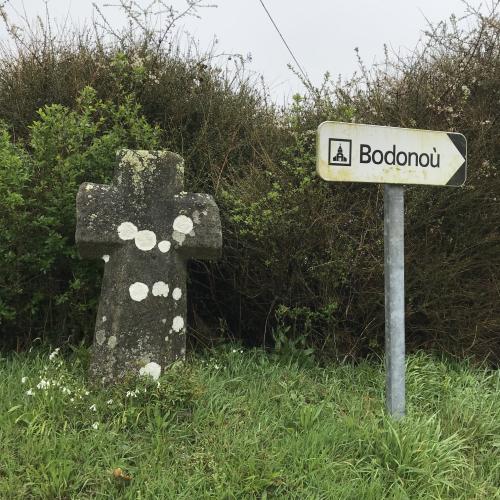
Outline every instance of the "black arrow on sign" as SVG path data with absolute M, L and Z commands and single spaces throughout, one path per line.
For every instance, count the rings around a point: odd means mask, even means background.
M 446 185 L 451 186 L 462 186 L 465 182 L 466 178 L 467 162 L 467 143 L 466 139 L 462 134 L 456 133 L 447 133 L 448 136 L 456 148 L 464 159 L 463 163 L 447 183 Z

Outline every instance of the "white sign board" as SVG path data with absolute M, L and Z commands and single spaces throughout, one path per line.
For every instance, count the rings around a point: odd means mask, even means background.
M 324 122 L 318 127 L 317 138 L 317 174 L 326 181 L 402 184 L 411 184 L 461 186 L 466 180 L 466 139 L 462 134 L 422 130 L 337 122 Z

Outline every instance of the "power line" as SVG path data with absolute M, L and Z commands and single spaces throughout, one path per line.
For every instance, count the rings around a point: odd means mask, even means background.
M 302 68 L 285 39 L 271 15 L 264 3 L 263 0 L 259 0 L 260 3 L 264 9 L 266 13 L 283 42 L 288 51 L 292 57 L 295 63 L 307 82 L 309 82 L 309 79 L 307 75 Z

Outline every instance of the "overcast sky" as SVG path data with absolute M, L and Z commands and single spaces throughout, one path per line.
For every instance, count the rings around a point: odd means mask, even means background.
M 263 0 L 275 22 L 311 81 L 317 85 L 327 70 L 334 76 L 341 75 L 348 77 L 358 68 L 354 48 L 359 46 L 360 54 L 367 66 L 378 60 L 383 60 L 383 44 L 387 44 L 392 51 L 402 53 L 415 47 L 427 26 L 426 18 L 433 22 L 447 19 L 453 12 L 459 16 L 464 13 L 465 7 L 462 0 Z M 184 18 L 179 27 L 194 36 L 202 49 L 210 46 L 216 36 L 218 40 L 218 51 L 253 55 L 248 68 L 263 75 L 274 99 L 280 103 L 288 100 L 293 93 L 303 90 L 301 83 L 286 66 L 294 62 L 258 0 L 207 0 L 218 7 L 199 10 L 201 18 Z M 93 13 L 92 0 L 46 0 L 51 18 L 61 23 L 67 17 L 72 23 L 81 25 L 91 19 Z M 7 13 L 15 20 L 15 11 L 22 12 L 24 8 L 29 18 L 33 18 L 44 12 L 44 0 L 10 0 L 6 6 Z M 119 3 L 118 0 L 95 0 L 114 27 L 124 23 L 124 18 L 119 9 L 104 6 L 108 4 Z M 164 1 L 180 8 L 186 4 L 184 0 Z M 152 0 L 136 0 L 141 5 L 150 4 Z M 480 0 L 469 0 L 470 5 L 479 6 Z M 2 26 L 0 37 L 5 40 L 6 34 Z

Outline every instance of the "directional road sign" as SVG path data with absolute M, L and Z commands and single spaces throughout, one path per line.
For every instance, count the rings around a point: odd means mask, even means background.
M 404 184 L 461 186 L 466 180 L 466 155 L 467 145 L 465 137 L 458 133 L 453 133 L 336 122 L 324 122 L 318 127 L 317 148 L 317 174 L 326 181 L 378 183 L 385 183 L 384 190 L 385 317 L 386 343 L 386 405 L 389 412 L 395 419 L 405 415 L 405 317 L 404 294 Z
M 465 137 L 458 133 L 411 129 L 327 121 L 322 123 L 318 128 L 317 153 L 317 174 L 326 181 L 401 184 L 411 184 L 461 186 L 466 180 L 466 159 L 467 145 Z

